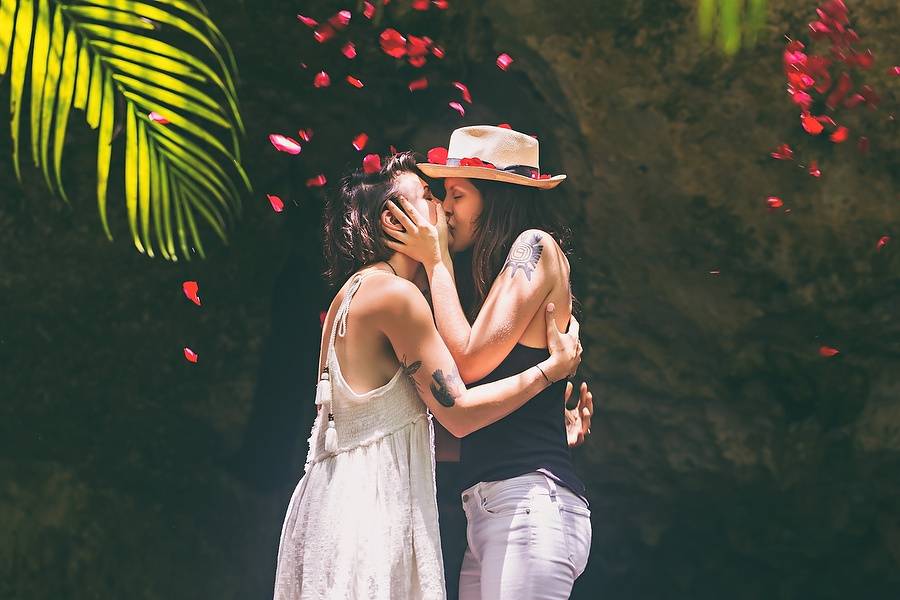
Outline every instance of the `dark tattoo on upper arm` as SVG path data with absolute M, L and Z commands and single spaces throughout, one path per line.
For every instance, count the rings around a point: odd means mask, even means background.
M 455 405 L 455 401 L 459 398 L 460 394 L 459 387 L 463 384 L 455 369 L 445 374 L 440 368 L 433 373 L 432 377 L 433 381 L 430 387 L 432 393 L 436 400 L 442 405 L 446 407 L 451 407 Z
M 541 256 L 543 249 L 540 234 L 533 234 L 526 239 L 521 238 L 516 241 L 510 251 L 509 255 L 503 269 L 510 268 L 510 274 L 511 278 L 515 276 L 516 272 L 520 269 L 525 273 L 528 281 L 531 281 L 531 276 L 535 269 Z
M 419 388 L 418 383 L 415 379 L 414 376 L 422 366 L 422 361 L 416 361 L 409 365 L 406 364 L 406 356 L 404 355 L 400 362 L 401 369 L 404 375 L 412 380 L 418 391 Z

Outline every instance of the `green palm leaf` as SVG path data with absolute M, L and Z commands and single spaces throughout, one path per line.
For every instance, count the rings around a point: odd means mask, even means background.
M 725 54 L 734 55 L 741 49 L 742 41 L 746 45 L 755 45 L 759 32 L 765 26 L 766 8 L 766 0 L 697 0 L 697 25 L 701 37 L 706 40 L 711 40 L 715 33 L 716 41 L 720 48 Z
M 10 70 L 12 156 L 17 178 L 22 182 L 19 160 L 19 133 L 23 99 L 28 102 L 32 158 L 50 188 L 68 202 L 61 172 L 66 133 L 72 108 L 84 111 L 88 126 L 98 131 L 96 194 L 101 225 L 109 239 L 113 239 L 108 219 L 107 200 L 113 144 L 118 116 L 124 126 L 124 213 L 135 248 L 149 256 L 177 260 L 176 235 L 181 256 L 188 259 L 193 252 L 205 257 L 200 225 L 205 225 L 227 244 L 226 230 L 241 212 L 241 193 L 235 183 L 235 174 L 250 191 L 250 181 L 240 163 L 239 136 L 245 133 L 236 96 L 234 56 L 220 30 L 198 2 L 183 0 L 158 0 L 153 3 L 128 0 L 3 0 L 0 4 L 0 77 Z M 175 46 L 173 32 L 199 44 L 208 53 L 207 60 Z M 166 27 L 167 43 L 155 38 L 161 24 Z M 30 95 L 25 99 L 25 74 L 30 74 Z M 166 125 L 148 115 L 156 112 L 168 121 Z

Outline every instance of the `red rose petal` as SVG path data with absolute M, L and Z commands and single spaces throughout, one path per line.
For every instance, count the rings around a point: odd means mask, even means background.
M 844 126 L 839 126 L 829 137 L 830 140 L 835 143 L 841 143 L 847 140 L 849 133 L 848 128 Z
M 852 87 L 852 81 L 849 74 L 845 71 L 839 76 L 838 81 L 834 88 L 828 96 L 825 103 L 829 109 L 834 110 L 837 106 L 845 97 Z
M 818 166 L 817 161 L 813 160 L 810 164 L 808 169 L 808 173 L 812 176 L 818 178 L 821 176 L 821 171 Z
M 302 140 L 306 142 L 310 141 L 313 135 L 313 129 L 300 129 L 298 132 L 298 136 Z
M 449 6 L 449 2 L 446 0 L 434 0 L 434 4 L 438 9 L 442 10 L 446 10 Z
M 327 316 L 327 312 L 325 311 L 320 311 L 319 318 L 320 322 L 320 326 L 324 326 L 325 321 Z
M 445 165 L 447 161 L 448 155 L 448 149 L 445 147 L 434 147 L 429 150 L 427 154 L 427 159 L 428 163 Z
M 371 2 L 365 1 L 364 4 L 363 15 L 368 19 L 372 19 L 375 13 L 375 6 Z
M 330 86 L 331 81 L 329 75 L 325 71 L 321 71 L 315 75 L 313 83 L 314 87 L 318 88 L 322 88 Z
M 307 26 L 313 28 L 317 26 L 318 22 L 314 19 L 305 16 L 301 14 L 297 14 L 297 19 Z
M 459 116 L 465 116 L 465 109 L 459 102 L 453 101 L 449 103 L 450 107 L 455 110 L 461 115 Z
M 187 298 L 191 300 L 195 304 L 199 306 L 202 305 L 198 295 L 199 287 L 197 281 L 184 281 L 182 286 L 183 292 Z
M 866 136 L 862 136 L 858 139 L 857 148 L 860 153 L 864 154 L 868 153 L 870 145 L 869 140 Z
M 183 350 L 184 355 L 187 360 L 192 363 L 197 363 L 199 358 L 197 354 L 193 350 L 188 347 L 184 347 Z
M 466 85 L 458 81 L 454 81 L 453 86 L 459 90 L 462 94 L 463 100 L 468 103 L 472 105 L 472 98 L 469 90 Z
M 334 28 L 328 24 L 324 24 L 316 29 L 313 36 L 316 41 L 320 43 L 324 43 L 328 41 L 333 38 L 336 32 Z
M 432 46 L 431 51 L 434 56 L 439 59 L 443 59 L 445 55 L 444 51 L 441 47 L 437 46 Z
M 392 156 L 397 154 L 398 152 L 397 148 L 393 145 L 389 145 L 389 150 Z
M 900 66 L 892 66 L 888 71 L 888 75 L 891 76 L 900 76 Z
M 876 250 L 880 251 L 890 240 L 890 236 L 882 236 L 878 241 L 876 245 Z
M 426 58 L 423 56 L 418 56 L 416 57 L 409 57 L 408 61 L 410 65 L 416 68 L 420 68 L 426 64 Z
M 375 154 L 367 154 L 362 161 L 363 169 L 366 174 L 370 174 L 375 173 L 381 170 L 381 160 L 379 155 Z
M 356 78 L 350 75 L 348 75 L 346 79 L 347 82 L 351 85 L 357 88 L 361 88 L 365 86 L 364 85 L 363 82 Z
M 865 102 L 865 97 L 858 93 L 854 93 L 843 102 L 843 106 L 850 109 L 854 108 L 859 105 Z
M 783 206 L 783 202 L 780 198 L 776 197 L 767 197 L 767 204 L 770 209 L 778 208 Z
M 501 123 L 497 125 L 497 127 L 507 129 L 512 129 L 510 125 L 507 123 Z
M 338 29 L 343 29 L 349 24 L 352 17 L 352 13 L 348 10 L 341 10 L 329 19 L 329 24 Z
M 801 122 L 804 130 L 811 135 L 818 135 L 823 131 L 824 127 L 821 122 L 811 115 L 809 114 L 804 114 L 801 118 Z
M 713 270 L 709 271 L 710 276 L 711 275 L 713 275 L 717 276 L 721 274 L 720 270 Z
M 874 56 L 871 50 L 867 49 L 864 53 L 856 53 L 854 56 L 855 62 L 858 67 L 863 70 L 868 70 L 873 66 L 874 62 Z
M 787 143 L 783 143 L 774 151 L 770 153 L 771 157 L 778 160 L 793 160 L 793 151 Z
M 312 178 L 311 178 L 306 181 L 306 186 L 310 188 L 317 187 L 323 187 L 327 182 L 327 177 L 323 174 L 319 174 Z
M 880 97 L 878 95 L 871 86 L 867 85 L 863 85 L 860 89 L 860 93 L 864 98 L 867 104 L 872 108 L 876 108 L 880 101 Z
M 411 5 L 412 9 L 420 11 L 424 11 L 428 10 L 430 2 L 429 0 L 413 0 Z
M 406 55 L 406 40 L 399 32 L 391 28 L 387 28 L 380 35 L 380 44 L 383 51 L 390 56 L 397 58 L 401 58 Z
M 151 121 L 164 125 L 171 123 L 165 117 L 156 111 L 153 111 L 148 114 L 148 117 Z
M 512 58 L 507 53 L 503 53 L 498 56 L 496 60 L 497 67 L 502 70 L 506 71 L 510 65 L 514 62 Z
M 427 77 L 422 77 L 424 78 L 417 79 L 410 82 L 408 86 L 410 92 L 426 89 L 429 85 Z
M 837 124 L 833 118 L 829 116 L 825 115 L 821 115 L 815 117 L 818 121 L 824 125 L 828 125 L 832 127 L 837 127 Z
M 362 151 L 365 147 L 367 143 L 369 138 L 367 134 L 363 132 L 359 134 L 353 139 L 352 144 L 354 148 L 358 151 Z
M 302 149 L 301 145 L 295 140 L 289 137 L 278 134 L 269 134 L 269 140 L 278 151 L 285 152 L 289 154 L 295 155 L 300 153 Z
M 820 356 L 825 357 L 832 357 L 839 354 L 839 350 L 835 348 L 826 346 L 821 346 L 818 351 Z
M 796 104 L 805 110 L 809 110 L 813 102 L 812 96 L 806 92 L 800 91 L 796 91 L 791 94 L 791 100 Z
M 357 52 L 355 46 L 353 42 L 347 42 L 341 49 L 342 54 L 349 59 L 353 59 L 357 56 Z
M 278 213 L 282 212 L 284 208 L 284 203 L 279 197 L 275 195 L 267 194 L 267 197 L 274 211 Z

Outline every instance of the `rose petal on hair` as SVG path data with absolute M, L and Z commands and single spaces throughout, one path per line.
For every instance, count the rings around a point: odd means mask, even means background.
M 460 116 L 465 116 L 465 109 L 459 102 L 453 101 L 449 103 L 449 106 L 460 114 Z
M 422 77 L 422 78 L 411 81 L 408 86 L 410 92 L 421 90 L 427 88 L 429 84 L 427 77 Z
M 276 195 L 267 194 L 267 197 L 271 205 L 273 210 L 278 213 L 282 212 L 284 208 L 284 202 Z
M 839 354 L 839 350 L 835 348 L 823 345 L 819 349 L 819 355 L 823 357 L 832 357 Z
M 354 87 L 359 88 L 365 87 L 364 86 L 363 82 L 356 78 L 350 75 L 348 75 L 346 79 L 347 82 Z
M 297 19 L 301 22 L 308 27 L 312 28 L 317 27 L 318 23 L 315 19 L 305 16 L 301 14 L 297 14 Z
M 876 250 L 879 251 L 890 241 L 891 237 L 886 235 L 881 237 L 878 241 L 876 245 Z
M 317 187 L 323 187 L 327 182 L 327 177 L 323 174 L 319 174 L 314 177 L 307 180 L 305 185 L 310 188 Z
M 198 363 L 198 354 L 188 347 L 184 347 L 183 350 L 184 355 L 187 360 L 192 363 Z
M 322 26 L 318 27 L 315 31 L 313 36 L 316 41 L 320 43 L 324 43 L 328 41 L 333 38 L 336 32 L 334 28 L 329 24 L 323 24 Z
M 341 49 L 342 54 L 347 58 L 353 60 L 357 55 L 355 44 L 353 42 L 347 42 Z
M 443 59 L 445 55 L 445 53 L 443 49 L 439 46 L 434 45 L 433 47 L 432 45 L 431 51 L 434 56 L 439 59 Z
M 497 127 L 507 129 L 512 129 L 509 123 L 501 123 L 497 125 Z
M 301 145 L 295 140 L 289 137 L 279 134 L 269 134 L 269 140 L 278 151 L 285 152 L 289 154 L 295 155 L 300 153 L 302 149 Z
M 771 157 L 778 160 L 793 160 L 793 151 L 789 145 L 785 143 L 783 143 L 774 151 L 770 153 Z
M 353 139 L 352 144 L 354 148 L 358 151 L 362 151 L 367 144 L 369 137 L 365 132 L 359 134 Z
M 829 137 L 830 140 L 835 143 L 841 143 L 847 140 L 849 133 L 849 129 L 842 125 L 837 128 Z
M 821 171 L 818 166 L 817 161 L 813 160 L 810 164 L 808 170 L 809 175 L 818 178 L 821 176 Z
M 201 302 L 199 296 L 198 297 L 199 286 L 197 281 L 184 281 L 182 285 L 183 292 L 188 299 L 198 306 L 201 306 Z
M 406 55 L 406 39 L 399 32 L 392 28 L 387 28 L 380 35 L 380 44 L 383 51 L 390 56 L 397 58 L 401 58 Z
M 425 11 L 429 9 L 430 1 L 428 0 L 413 0 L 411 5 L 412 9 L 420 11 Z
M 445 147 L 434 147 L 429 150 L 427 154 L 427 160 L 429 163 L 436 164 L 446 165 L 447 160 L 448 156 L 448 149 Z
M 321 71 L 315 75 L 313 82 L 314 87 L 318 88 L 322 88 L 330 86 L 331 82 L 330 77 L 325 71 Z
M 859 152 L 863 154 L 867 154 L 869 150 L 870 146 L 869 139 L 865 136 L 861 136 L 858 140 L 857 144 L 857 148 Z
M 502 70 L 506 71 L 509 67 L 514 61 L 510 55 L 506 53 L 502 53 L 497 57 L 496 62 L 497 66 Z
M 371 20 L 375 13 L 375 6 L 371 2 L 365 1 L 364 4 L 363 14 L 366 18 Z
M 312 139 L 313 133 L 312 129 L 306 128 L 308 129 L 302 129 L 298 130 L 298 136 L 302 141 L 308 142 Z
M 767 198 L 767 206 L 771 209 L 782 207 L 784 203 L 781 199 L 777 197 L 772 196 Z
M 823 131 L 824 127 L 821 122 L 810 114 L 806 113 L 801 116 L 801 123 L 804 130 L 811 135 L 819 135 Z
M 367 174 L 375 173 L 381 170 L 381 160 L 379 154 L 369 154 L 364 157 L 362 163 L 364 172 Z
M 159 113 L 155 111 L 153 111 L 148 114 L 148 118 L 152 121 L 163 125 L 170 124 L 169 120 Z
M 469 90 L 467 86 L 461 82 L 457 81 L 453 81 L 453 86 L 461 92 L 464 101 L 472 105 L 472 98 Z

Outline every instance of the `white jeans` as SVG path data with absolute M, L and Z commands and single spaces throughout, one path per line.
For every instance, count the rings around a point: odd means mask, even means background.
M 589 555 L 592 534 L 589 509 L 581 498 L 541 473 L 531 473 L 501 481 L 479 483 L 462 492 L 463 507 L 467 518 L 467 547 L 461 570 L 459 600 L 527 600 L 568 598 L 576 578 L 584 571 Z

